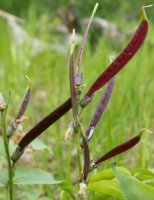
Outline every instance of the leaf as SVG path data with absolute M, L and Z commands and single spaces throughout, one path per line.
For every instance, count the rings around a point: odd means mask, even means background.
M 62 181 L 55 180 L 51 174 L 47 172 L 40 169 L 34 168 L 17 168 L 14 179 L 14 184 L 19 185 L 25 185 L 42 184 L 58 184 L 62 182 Z
M 42 140 L 36 139 L 31 143 L 34 149 L 35 150 L 39 150 L 37 151 L 42 150 L 49 150 L 47 151 L 51 154 L 54 153 L 50 150 L 52 149 L 48 149 L 50 148 L 41 141 Z
M 134 177 L 142 181 L 152 179 L 154 178 L 154 174 L 151 170 L 145 169 L 135 169 L 131 171 L 133 172 L 132 173 Z
M 112 197 L 108 195 L 100 193 L 101 192 L 95 192 L 95 195 L 94 195 L 92 200 L 122 200 L 122 198 Z M 124 199 L 123 198 L 123 200 L 124 200 Z
M 153 187 L 154 187 L 154 178 L 151 179 L 142 181 L 144 182 L 143 183 L 147 184 Z
M 117 181 L 113 179 L 114 180 L 105 180 L 89 183 L 87 187 L 89 190 L 94 191 L 102 194 L 100 195 L 104 197 L 102 199 L 109 197 L 115 197 L 119 199 L 123 199 L 123 196 L 121 192 Z
M 93 175 L 92 175 L 90 179 L 90 183 L 99 181 L 104 180 L 110 180 L 114 178 L 115 177 L 112 169 L 107 169 L 99 171 L 95 174 Z M 118 170 L 123 173 L 127 175 L 131 175 L 130 171 L 126 168 L 122 167 L 118 166 L 120 167 L 117 167 Z
M 5 157 L 6 155 L 3 142 L 2 138 L 0 138 L 0 157 Z M 13 144 L 11 140 L 9 143 L 9 148 L 10 154 L 14 152 L 15 148 L 14 144 Z
M 113 166 L 113 171 L 119 183 L 119 185 L 126 200 L 154 200 L 154 188 L 150 186 L 145 184 L 146 183 L 141 182 L 134 178 L 129 176 L 127 176 L 121 173 L 114 167 Z
M 8 183 L 8 178 L 7 174 L 4 170 L 0 170 L 0 187 L 6 187 Z
M 63 191 L 69 194 L 72 198 L 72 199 L 76 199 L 75 198 L 73 194 L 73 190 L 74 192 L 79 188 L 77 186 L 73 186 L 73 185 L 66 181 L 63 181 L 63 182 L 59 184 L 59 185 Z
M 19 199 L 33 200 L 35 199 L 39 200 L 42 192 L 40 189 L 40 188 L 35 187 L 31 187 L 31 185 L 22 185 L 24 186 L 20 187 L 20 190 L 16 190 L 16 198 Z

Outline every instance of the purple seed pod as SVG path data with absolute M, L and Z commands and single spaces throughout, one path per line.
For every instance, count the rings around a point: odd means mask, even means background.
M 94 93 L 107 83 L 110 79 L 118 73 L 128 62 L 135 54 L 141 46 L 145 39 L 148 31 L 148 21 L 145 14 L 144 7 L 142 7 L 141 10 L 141 21 L 134 35 L 126 47 L 119 55 L 107 68 L 96 80 L 90 88 L 80 103 L 81 106 L 84 107 L 88 104 L 91 98 L 93 97 Z
M 104 155 L 98 159 L 92 162 L 94 163 L 93 166 L 95 168 L 102 163 L 107 160 L 126 151 L 129 149 L 131 149 L 133 147 L 139 142 L 144 131 L 144 129 L 142 129 L 138 135 L 129 140 L 124 143 L 123 143 L 120 145 L 119 145 L 108 152 Z
M 85 134 L 86 134 L 87 141 L 88 140 L 90 140 L 93 134 L 93 132 L 96 126 L 100 120 L 110 99 L 113 89 L 115 81 L 115 78 L 113 77 L 110 82 L 109 82 L 105 91 L 97 107 L 95 112 L 89 125 L 87 129 Z
M 17 115 L 16 119 L 20 119 L 24 114 L 27 108 L 30 98 L 30 88 L 28 87 L 26 91 L 25 95 L 21 104 L 20 107 L 19 111 Z
M 27 108 L 30 98 L 30 89 L 29 84 L 28 82 L 28 86 L 26 90 L 25 94 L 21 103 L 19 111 L 16 117 L 14 122 L 13 122 L 11 126 L 8 127 L 8 137 L 10 137 L 14 132 L 17 128 L 18 127 L 18 123 L 16 123 L 16 120 L 20 120 L 21 118 L 24 114 Z

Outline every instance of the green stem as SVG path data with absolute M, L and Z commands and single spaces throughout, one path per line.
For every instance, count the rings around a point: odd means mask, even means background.
M 9 179 L 7 188 L 9 196 L 8 194 L 8 200 L 12 200 L 14 199 L 13 184 L 13 179 L 14 173 L 11 163 L 11 159 L 9 149 L 9 141 L 7 135 L 6 117 L 7 107 L 6 108 L 1 114 L 2 116 L 2 132 L 4 147 L 6 155 L 7 162 L 7 166 Z

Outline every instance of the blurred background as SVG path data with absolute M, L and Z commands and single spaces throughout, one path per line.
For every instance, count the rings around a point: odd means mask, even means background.
M 32 95 L 26 115 L 28 118 L 23 125 L 24 132 L 26 132 L 34 125 L 46 115 L 67 99 L 70 95 L 69 86 L 69 57 L 72 29 L 76 28 L 76 61 L 78 55 L 83 34 L 96 1 L 92 0 L 55 0 L 0 0 L 0 89 L 7 98 L 10 89 L 11 91 L 8 120 L 10 124 L 16 115 L 26 87 L 26 74 L 31 80 L 31 87 Z M 96 158 L 121 143 L 138 133 L 141 128 L 146 128 L 152 131 L 154 130 L 154 36 L 154 7 L 146 8 L 146 11 L 150 26 L 148 35 L 143 45 L 139 51 L 121 72 L 117 75 L 115 87 L 110 103 L 95 131 L 95 134 L 90 144 L 91 157 Z M 85 86 L 82 92 L 83 96 L 89 87 L 97 77 L 109 64 L 109 57 L 116 57 L 119 53 L 126 45 L 136 29 L 140 22 L 140 9 L 142 5 L 148 5 L 154 2 L 151 0 L 133 0 L 127 1 L 115 0 L 98 0 L 99 7 L 96 13 L 90 30 L 88 35 L 81 65 L 81 69 L 83 73 Z M 72 118 L 71 110 L 68 114 L 51 127 L 40 137 L 48 146 L 52 152 L 52 156 L 48 151 L 29 153 L 22 157 L 21 164 L 25 163 L 27 165 L 41 167 L 53 172 L 54 175 L 61 179 L 70 176 L 72 170 L 76 174 L 77 165 L 75 161 L 76 157 L 76 152 L 73 147 L 73 139 L 69 144 L 63 140 Z M 130 169 L 135 167 L 150 168 L 154 165 L 153 135 L 145 134 L 140 144 L 123 155 L 118 156 L 112 160 Z M 103 92 L 104 88 L 99 91 L 94 99 L 84 111 L 82 117 L 85 130 L 91 118 Z M 109 166 L 107 161 L 101 168 Z M 47 187 L 46 192 L 53 196 Z M 63 167 L 60 163 L 64 163 Z

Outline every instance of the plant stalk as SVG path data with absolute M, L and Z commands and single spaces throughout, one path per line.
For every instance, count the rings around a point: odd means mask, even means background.
M 13 182 L 13 180 L 14 172 L 12 167 L 10 154 L 9 149 L 9 141 L 7 135 L 6 117 L 7 109 L 7 105 L 5 109 L 2 113 L 1 111 L 2 121 L 2 130 L 3 142 L 6 155 L 7 162 L 8 178 L 9 178 L 7 187 L 8 193 L 8 200 L 14 200 Z
M 82 167 L 80 153 L 80 149 L 79 142 L 80 136 L 77 132 L 76 134 L 76 141 L 77 155 L 78 163 L 79 173 L 81 173 Z

